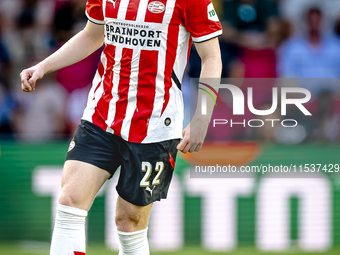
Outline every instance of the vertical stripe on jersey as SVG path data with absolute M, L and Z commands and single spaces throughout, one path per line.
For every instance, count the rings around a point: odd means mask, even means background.
M 167 49 L 166 60 L 164 78 L 165 76 L 164 84 L 165 90 L 164 101 L 162 111 L 162 115 L 169 102 L 169 89 L 170 89 L 172 85 L 172 81 L 171 79 L 173 68 L 175 61 L 178 44 L 179 26 L 177 25 L 172 25 L 170 24 L 168 29 L 167 44 Z
M 98 102 L 96 108 L 95 107 L 95 112 L 92 117 L 92 122 L 96 125 L 100 127 L 105 131 L 107 126 L 105 122 L 107 118 L 108 115 L 109 105 L 112 98 L 113 76 L 114 74 L 113 69 L 115 62 L 114 57 L 115 59 L 115 54 L 116 46 L 107 44 L 103 52 L 107 57 L 107 64 L 106 71 L 104 75 L 104 82 L 103 80 L 104 91 L 102 96 Z
M 178 45 L 176 55 L 176 60 L 173 69 L 177 77 L 177 81 L 180 85 L 181 83 L 183 78 L 184 71 L 187 64 L 189 47 L 188 49 L 189 43 L 189 39 L 188 32 L 184 26 L 180 25 L 179 27 L 178 40 Z M 172 80 L 175 84 L 176 82 L 174 78 L 173 77 Z M 180 86 L 178 87 L 180 90 Z
M 123 51 L 122 47 L 117 46 L 115 52 L 115 63 L 113 67 L 113 73 L 114 73 L 112 81 L 113 85 L 111 92 L 112 96 L 112 98 L 109 104 L 108 113 L 106 123 L 107 129 L 105 130 L 112 133 L 112 129 L 109 127 L 111 126 L 114 119 L 114 117 L 116 113 L 116 103 L 119 99 L 118 92 L 118 85 L 120 80 L 121 62 L 122 55 Z
M 124 118 L 123 123 L 121 131 L 121 136 L 124 140 L 128 140 L 131 123 L 132 118 L 134 114 L 136 108 L 137 102 L 136 103 L 137 97 L 138 77 L 139 69 L 139 65 L 140 55 L 139 53 L 134 51 L 133 53 L 131 65 L 131 71 L 129 87 L 128 98 L 128 104 L 127 106 L 125 120 Z
M 158 54 L 158 70 L 156 80 L 156 91 L 153 109 L 152 116 L 149 123 L 149 130 L 154 128 L 154 126 L 157 122 L 161 116 L 164 99 L 164 80 L 165 62 L 166 50 L 160 50 Z M 162 47 L 166 47 L 165 43 Z
M 140 70 L 138 77 L 137 105 L 132 119 L 131 124 L 128 140 L 134 142 L 141 143 L 147 135 L 147 132 L 150 118 L 153 110 L 153 106 L 156 92 L 156 80 L 158 65 L 158 51 L 150 51 L 142 50 L 140 54 L 139 68 Z
M 161 116 L 162 115 L 162 111 L 164 100 L 165 91 L 164 90 L 164 80 L 166 52 L 166 47 L 167 47 L 166 43 L 162 43 L 161 50 L 159 50 L 158 59 L 158 73 L 156 79 L 156 93 L 155 97 L 153 110 L 151 118 L 149 124 L 148 133 L 155 128 L 155 125 Z M 166 9 L 164 13 L 163 22 L 163 23 L 168 25 L 169 24 L 174 11 L 175 1 L 169 0 L 163 3 L 166 3 Z M 168 31 L 161 36 L 165 38 L 167 37 L 167 33 Z
M 104 66 L 101 60 L 98 67 L 98 73 L 101 78 L 102 79 L 104 72 Z M 95 96 L 94 96 L 99 87 L 100 87 L 102 80 L 101 80 L 97 85 L 93 93 L 93 101 L 95 98 Z
M 129 1 L 127 0 L 121 0 L 121 3 L 120 3 L 118 12 L 117 19 L 122 20 L 124 20 L 127 12 L 128 8 Z
M 105 12 L 105 16 L 108 18 L 112 18 L 117 19 L 118 13 L 118 12 L 120 5 L 121 0 L 117 0 L 115 3 L 115 4 L 111 2 L 107 1 L 105 1 L 106 3 Z
M 118 94 L 119 98 L 117 102 L 116 103 L 116 112 L 113 123 L 112 123 L 111 127 L 117 135 L 121 136 L 121 132 L 123 121 L 125 117 L 127 108 L 129 87 L 131 71 L 131 63 L 133 52 L 133 50 L 131 49 L 124 48 L 122 54 L 121 62 L 120 79 L 118 87 Z
M 145 17 L 147 9 L 148 3 L 149 0 L 140 0 L 139 8 L 138 9 L 136 21 L 139 22 L 144 22 Z
M 137 17 L 137 14 L 139 6 L 140 0 L 130 0 L 128 6 L 126 16 L 125 18 L 126 20 L 135 21 Z
M 103 82 L 104 72 L 102 77 L 99 75 L 99 71 L 97 71 L 92 83 L 92 86 L 90 91 L 89 94 L 87 105 L 84 111 L 82 119 L 92 122 L 92 117 L 95 111 L 95 108 L 98 102 L 99 101 L 104 90 L 103 86 Z M 105 54 L 102 51 L 101 57 L 101 61 L 100 61 L 103 66 L 103 70 L 106 70 L 107 63 L 107 59 Z M 97 83 L 100 86 L 95 87 Z
M 144 22 L 161 23 L 163 22 L 164 13 L 165 15 L 165 9 L 163 12 L 159 13 L 154 13 L 147 9 Z M 167 1 L 167 0 L 163 0 L 162 2 L 166 7 Z M 154 2 L 154 0 L 149 0 L 148 4 L 148 8 L 151 2 Z

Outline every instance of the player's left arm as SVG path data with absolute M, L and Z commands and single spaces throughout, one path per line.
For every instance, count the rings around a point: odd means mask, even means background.
M 176 148 L 184 153 L 198 151 L 200 150 L 203 144 L 207 131 L 211 118 L 213 112 L 214 104 L 213 99 L 207 96 L 207 114 L 203 116 L 200 112 L 201 106 L 201 96 L 202 90 L 199 90 L 198 101 L 196 112 L 191 122 L 183 131 L 183 139 Z M 201 80 L 212 79 L 216 81 L 220 79 L 222 70 L 221 54 L 218 39 L 214 38 L 204 42 L 194 44 L 201 59 L 202 63 L 202 67 L 200 77 Z

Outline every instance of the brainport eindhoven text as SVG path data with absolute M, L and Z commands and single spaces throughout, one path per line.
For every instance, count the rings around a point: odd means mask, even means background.
M 144 46 L 156 48 L 161 46 L 161 41 L 160 39 L 162 31 L 159 31 L 146 28 L 143 29 L 139 28 L 133 28 L 121 26 L 106 25 L 106 39 L 109 41 L 129 46 Z

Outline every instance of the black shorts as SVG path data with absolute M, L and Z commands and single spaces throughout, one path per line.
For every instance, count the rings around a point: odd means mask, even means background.
M 116 135 L 104 131 L 99 127 L 87 121 L 82 120 L 76 131 L 65 160 L 77 160 L 91 164 L 109 172 L 112 177 L 119 166 L 121 166 L 119 180 L 116 188 L 120 197 L 133 204 L 139 206 L 145 206 L 158 200 L 165 199 L 167 196 L 168 189 L 172 178 L 177 152 L 176 148 L 180 139 L 169 140 L 156 143 L 143 144 L 128 142 Z

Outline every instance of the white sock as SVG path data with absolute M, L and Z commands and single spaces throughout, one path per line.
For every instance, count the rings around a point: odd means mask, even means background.
M 87 211 L 59 204 L 57 210 L 57 214 L 51 244 L 50 255 L 85 255 L 86 250 L 85 237 L 85 219 L 87 215 Z
M 119 255 L 148 255 L 150 254 L 148 241 L 147 236 L 147 232 L 148 228 L 146 228 L 146 229 L 134 232 L 125 232 L 117 231 L 119 239 Z

